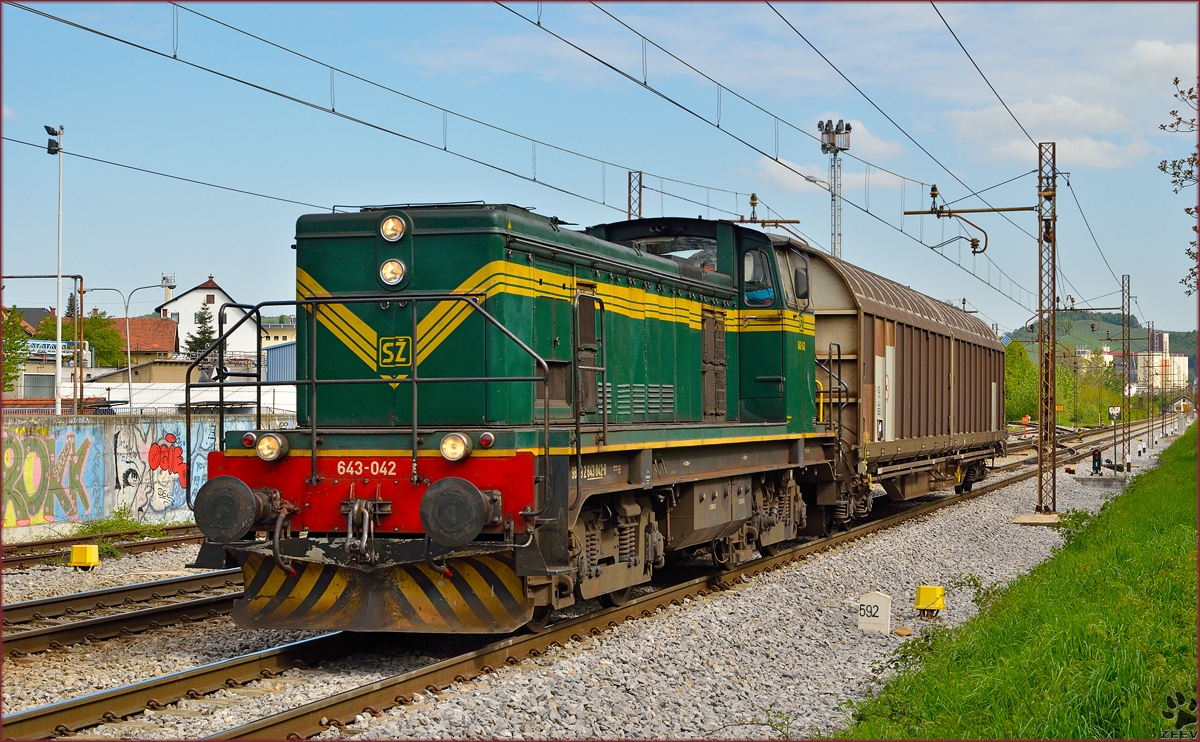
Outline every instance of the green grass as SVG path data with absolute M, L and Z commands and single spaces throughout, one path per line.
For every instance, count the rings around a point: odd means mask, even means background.
M 981 602 L 982 613 L 964 625 L 908 641 L 888 664 L 898 671 L 877 695 L 858 704 L 852 713 L 852 725 L 837 736 L 853 738 L 1151 738 L 1170 726 L 1161 713 L 1167 694 L 1181 691 L 1194 698 L 1197 676 L 1197 544 L 1196 429 L 1194 425 L 1161 456 L 1161 465 L 1135 478 L 1127 490 L 1090 519 L 1074 514 L 1068 519 L 1068 540 L 1054 557 Z
M 129 507 L 117 510 L 102 518 L 79 523 L 71 536 L 76 537 L 83 537 L 123 531 L 138 531 L 138 538 L 160 538 L 166 535 L 162 524 L 145 523 L 135 519 Z

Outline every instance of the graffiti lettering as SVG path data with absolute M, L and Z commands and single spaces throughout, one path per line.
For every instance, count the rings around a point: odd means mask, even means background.
M 93 514 L 93 509 L 98 503 L 103 511 L 102 462 L 90 454 L 93 434 L 89 431 L 77 433 L 74 429 L 56 432 L 18 431 L 5 435 L 3 442 L 3 489 L 2 496 L 5 526 L 20 526 L 53 522 L 60 519 L 75 521 Z
M 187 466 L 183 460 L 183 450 L 176 442 L 175 435 L 168 433 L 164 438 L 164 442 L 152 444 L 149 449 L 148 462 L 151 470 L 164 470 L 177 476 L 181 479 L 186 478 Z

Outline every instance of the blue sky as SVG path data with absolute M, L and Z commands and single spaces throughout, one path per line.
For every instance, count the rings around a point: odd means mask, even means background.
M 692 201 L 647 191 L 643 214 L 723 216 L 722 209 L 748 215 L 751 191 L 822 247 L 829 245 L 829 194 L 773 161 L 779 117 L 778 158 L 822 181 L 829 163 L 811 136 L 819 119 L 852 120 L 851 155 L 842 168 L 845 199 L 844 216 L 843 257 L 940 299 L 964 299 L 1004 331 L 1028 321 L 1035 306 L 1037 278 L 1034 216 L 1024 213 L 970 217 L 989 234 L 988 260 L 959 256 L 959 241 L 936 254 L 928 247 L 960 234 L 957 223 L 899 215 L 928 205 L 928 184 L 935 183 L 947 201 L 970 194 L 912 140 L 974 190 L 1033 171 L 1037 151 L 1001 106 L 929 4 L 779 3 L 777 9 L 906 133 L 881 114 L 765 4 L 610 4 L 604 9 L 722 84 L 720 130 L 623 77 L 496 4 L 203 4 L 187 7 L 320 61 L 306 61 L 193 14 L 165 3 L 63 4 L 31 7 L 160 52 L 159 56 L 13 7 L 3 5 L 3 135 L 40 146 L 3 142 L 3 273 L 52 273 L 56 267 L 57 167 L 44 150 L 44 124 L 66 125 L 66 151 L 319 206 L 479 200 L 514 203 L 582 225 L 624 219 L 626 166 L 708 188 L 663 181 L 661 189 Z M 1171 79 L 1197 76 L 1197 4 L 946 4 L 937 7 L 1032 138 L 1057 142 L 1058 160 L 1114 273 L 1131 273 L 1136 313 L 1169 330 L 1195 329 L 1196 305 L 1177 282 L 1189 266 L 1183 251 L 1191 234 L 1183 209 L 1197 194 L 1175 195 L 1157 163 L 1185 155 L 1195 138 L 1157 130 L 1175 104 Z M 294 293 L 294 219 L 320 209 L 203 187 L 67 156 L 64 162 L 64 273 L 82 273 L 88 286 L 130 289 L 174 273 L 182 291 L 212 275 L 240 303 L 287 298 Z M 641 39 L 590 4 L 517 3 L 509 6 L 638 79 L 644 74 Z M 1059 182 L 1059 246 L 1062 293 L 1103 307 L 1119 304 L 1119 285 L 1104 263 L 1065 183 Z M 649 46 L 644 60 L 647 83 L 711 121 L 717 116 L 718 87 Z M 340 74 L 325 64 L 539 141 L 536 183 L 447 154 L 448 149 L 530 177 L 535 149 L 525 140 L 443 113 Z M 51 305 L 54 282 L 8 281 L 4 304 Z M 1033 205 L 1036 179 L 1028 175 L 984 194 L 993 206 Z M 387 129 L 389 133 L 202 71 L 185 61 L 327 108 Z M 132 313 L 151 312 L 162 292 L 139 292 Z M 120 315 L 115 293 L 95 293 L 87 301 Z M 557 152 L 545 145 L 565 147 L 616 166 Z M 743 95 L 773 115 L 752 110 L 729 91 Z

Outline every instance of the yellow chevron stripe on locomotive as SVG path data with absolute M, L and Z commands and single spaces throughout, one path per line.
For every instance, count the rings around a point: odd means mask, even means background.
M 574 277 L 502 260 L 487 263 L 450 293 L 484 299 L 503 294 L 553 298 L 565 301 L 573 301 L 578 286 Z M 657 319 L 661 321 L 687 324 L 690 329 L 700 330 L 703 304 L 693 300 L 661 294 L 640 288 L 601 283 L 595 286 L 595 292 L 610 312 L 636 320 Z M 317 315 L 319 322 L 373 371 L 378 371 L 375 357 L 377 338 L 376 332 L 343 303 L 318 307 Z M 424 362 L 474 311 L 468 303 L 459 301 L 440 301 L 418 323 L 417 364 Z M 811 335 L 815 333 L 815 319 L 812 315 L 791 311 L 758 311 L 729 309 L 724 311 L 727 332 L 754 332 L 786 330 Z M 302 269 L 297 268 L 297 295 L 300 299 L 332 296 L 314 278 Z
M 392 564 L 365 571 L 352 566 L 292 559 L 293 575 L 279 568 L 271 555 L 252 551 L 243 564 L 244 597 L 234 602 L 233 617 L 236 624 L 244 628 L 343 630 L 358 631 L 398 631 L 428 633 L 503 633 L 515 630 L 532 619 L 533 601 L 525 597 L 520 578 L 515 573 L 513 552 L 481 553 L 446 558 L 443 572 L 422 563 Z

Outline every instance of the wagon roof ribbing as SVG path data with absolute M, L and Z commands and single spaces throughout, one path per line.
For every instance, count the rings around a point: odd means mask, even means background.
M 855 265 L 791 240 L 771 235 L 774 244 L 790 244 L 827 262 L 843 280 L 861 311 L 941 333 L 951 332 L 955 337 L 1003 351 L 1003 347 L 992 328 L 971 314 Z

